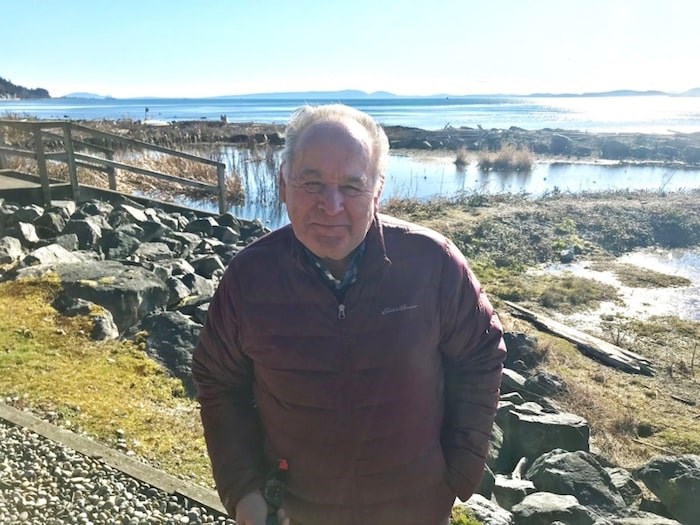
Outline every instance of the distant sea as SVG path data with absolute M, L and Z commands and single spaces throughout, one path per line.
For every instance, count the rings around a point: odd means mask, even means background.
M 653 133 L 700 132 L 700 97 L 642 96 L 548 97 L 473 96 L 475 97 L 411 98 L 398 97 L 378 99 L 374 98 L 336 100 L 366 111 L 384 125 L 401 125 L 433 130 L 448 127 L 476 127 L 505 129 L 514 126 L 529 130 L 549 128 L 595 132 L 636 132 Z M 0 100 L 0 116 L 23 115 L 45 119 L 124 119 L 163 121 L 200 120 L 218 121 L 224 114 L 230 122 L 253 122 L 285 124 L 293 110 L 305 103 L 328 103 L 328 99 L 231 98 L 221 97 L 194 99 L 92 99 L 66 98 L 31 100 Z

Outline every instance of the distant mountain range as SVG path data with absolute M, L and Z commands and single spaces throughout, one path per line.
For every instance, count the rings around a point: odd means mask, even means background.
M 700 96 L 700 88 L 694 88 L 682 93 L 673 93 L 655 90 L 640 91 L 636 90 L 617 90 L 601 92 L 569 93 L 535 93 L 526 95 L 518 94 L 479 94 L 457 95 L 444 93 L 424 96 L 398 95 L 385 91 L 380 91 L 369 93 L 358 90 L 287 92 L 259 93 L 240 95 L 234 95 L 211 97 L 218 99 L 295 99 L 332 100 L 361 99 L 410 98 L 455 98 L 478 97 L 492 97 L 496 96 L 505 97 L 593 97 L 665 96 L 678 97 L 691 97 Z
M 622 96 L 626 97 L 631 96 L 660 96 L 683 97 L 689 97 L 700 96 L 700 88 L 694 88 L 682 93 L 672 93 L 656 90 L 639 91 L 635 90 L 617 90 L 601 92 L 573 93 L 535 93 L 526 96 L 530 97 L 611 97 Z
M 58 98 L 67 99 L 95 99 L 99 100 L 114 99 L 114 97 L 109 96 L 105 96 L 91 93 L 83 92 L 76 92 L 68 94 Z
M 287 92 L 261 93 L 238 95 L 232 95 L 213 97 L 220 99 L 247 99 L 251 98 L 282 99 L 312 99 L 319 100 L 360 99 L 371 98 L 378 99 L 395 98 L 403 96 L 384 91 L 380 91 L 369 93 L 358 90 L 339 90 L 335 91 L 321 91 Z M 435 94 L 429 98 L 436 98 Z
M 652 96 L 689 97 L 700 97 L 700 86 L 681 93 L 674 93 L 655 90 L 640 91 L 636 90 L 616 90 L 600 92 L 568 93 L 533 93 L 528 95 L 499 93 L 458 95 L 445 93 L 423 96 L 414 96 L 398 95 L 385 91 L 380 91 L 369 93 L 357 90 L 282 92 L 256 93 L 237 95 L 228 95 L 212 97 L 178 97 L 182 98 L 244 99 L 280 99 L 303 100 L 338 100 L 361 99 L 414 98 L 432 98 L 515 97 L 561 98 L 566 97 L 609 97 Z M 12 83 L 0 77 L 0 99 L 51 98 L 47 90 L 42 88 L 29 89 Z M 92 99 L 103 100 L 114 99 L 114 97 L 85 92 L 75 92 L 59 97 L 70 99 Z M 153 100 L 172 97 L 128 97 L 132 99 Z

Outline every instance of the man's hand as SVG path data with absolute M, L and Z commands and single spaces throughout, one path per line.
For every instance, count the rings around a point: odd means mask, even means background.
M 247 494 L 237 503 L 235 510 L 235 520 L 237 525 L 265 525 L 268 511 L 267 504 L 260 491 L 255 491 Z
M 236 506 L 235 513 L 235 520 L 237 525 L 267 525 L 268 506 L 260 491 L 250 492 L 240 500 Z M 277 509 L 277 521 L 279 525 L 290 525 L 290 521 L 283 508 Z

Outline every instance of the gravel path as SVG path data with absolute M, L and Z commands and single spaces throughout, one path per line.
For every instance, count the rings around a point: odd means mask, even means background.
M 233 520 L 181 496 L 169 494 L 129 476 L 97 460 L 84 456 L 61 444 L 47 439 L 31 431 L 0 420 L 0 523 L 4 525 L 26 524 L 47 525 L 79 524 L 150 525 L 165 524 L 169 525 L 214 523 L 224 525 L 235 525 Z

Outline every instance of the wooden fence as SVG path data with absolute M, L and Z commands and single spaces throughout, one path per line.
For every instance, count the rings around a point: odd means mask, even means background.
M 51 202 L 50 182 L 47 170 L 47 160 L 67 163 L 68 174 L 73 200 L 78 201 L 80 197 L 80 187 L 77 177 L 76 167 L 83 167 L 107 173 L 109 189 L 117 191 L 117 169 L 197 188 L 208 193 L 217 194 L 219 213 L 225 213 L 227 209 L 225 197 L 225 164 L 205 158 L 95 129 L 69 121 L 26 121 L 7 119 L 0 119 L 0 125 L 30 133 L 32 137 L 33 149 L 26 149 L 10 146 L 2 142 L 0 134 L 0 159 L 3 155 L 13 155 L 31 158 L 36 161 L 45 205 Z M 103 139 L 105 143 L 137 148 L 143 151 L 153 151 L 216 167 L 217 184 L 209 184 L 196 180 L 184 178 L 151 170 L 141 167 L 114 160 L 114 150 L 74 138 L 77 131 L 82 136 Z M 47 151 L 45 140 L 50 140 L 54 143 L 62 144 L 63 149 L 56 151 Z

